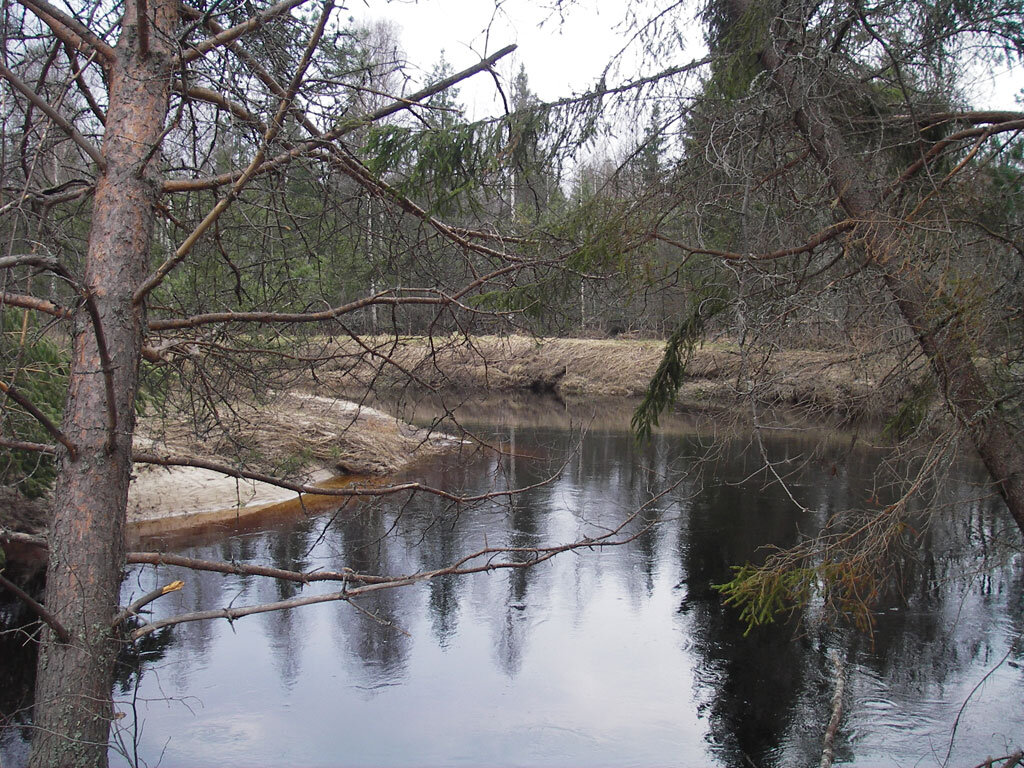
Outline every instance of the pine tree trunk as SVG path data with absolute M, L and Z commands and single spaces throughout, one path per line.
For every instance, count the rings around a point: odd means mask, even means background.
M 792 117 L 848 217 L 862 222 L 855 235 L 864 244 L 870 263 L 879 273 L 929 361 L 948 410 L 967 432 L 1018 527 L 1024 532 L 1024 451 L 1012 428 L 994 405 L 995 401 L 973 359 L 971 330 L 959 314 L 950 317 L 948 302 L 942 302 L 943 292 L 930 278 L 923 263 L 914 263 L 923 256 L 908 252 L 900 220 L 889 215 L 878 189 L 868 183 L 869 173 L 847 145 L 841 129 L 822 107 L 826 100 L 816 97 L 814 79 L 801 68 L 800 60 L 785 53 L 787 42 L 770 34 L 765 49 L 760 52 L 760 62 L 794 111 Z M 752 0 L 730 0 L 735 18 L 742 18 L 753 6 Z
M 117 642 L 110 625 L 117 605 L 124 560 L 123 541 L 138 372 L 144 328 L 144 311 L 133 303 L 133 293 L 147 273 L 157 190 L 151 149 L 159 139 L 167 115 L 171 52 L 176 16 L 174 2 L 154 0 L 149 16 L 148 52 L 139 52 L 136 2 L 129 2 L 116 60 L 109 68 L 109 101 L 103 150 L 106 166 L 96 187 L 83 283 L 94 298 L 110 359 L 115 402 L 109 403 L 96 330 L 84 308 L 76 313 L 71 376 L 63 429 L 76 448 L 75 456 L 62 453 L 54 494 L 46 594 L 47 606 L 69 632 L 72 642 L 64 644 L 46 630 L 39 660 L 34 711 L 35 732 L 30 762 L 34 767 L 106 766 L 112 709 L 111 698 Z M 110 434 L 110 407 L 116 416 L 116 429 Z

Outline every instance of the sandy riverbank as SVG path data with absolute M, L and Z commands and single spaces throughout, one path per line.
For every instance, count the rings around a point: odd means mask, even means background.
M 281 393 L 244 421 L 233 437 L 258 457 L 246 468 L 309 485 L 379 482 L 379 478 L 396 473 L 413 462 L 458 447 L 461 441 L 444 433 L 417 428 L 378 409 L 346 400 L 297 392 Z M 234 478 L 206 468 L 187 466 L 168 467 L 137 463 L 129 490 L 128 521 L 130 532 L 140 535 L 193 525 L 228 522 L 296 503 L 297 492 L 258 480 Z M 162 455 L 172 453 L 205 458 L 232 466 L 231 458 L 220 455 L 216 441 L 194 441 L 183 423 L 143 419 L 138 427 L 136 449 L 147 449 L 156 442 Z
M 415 461 L 460 446 L 457 438 L 415 427 L 388 413 L 326 394 L 335 392 L 384 391 L 413 379 L 420 388 L 437 391 L 540 392 L 567 399 L 637 397 L 644 392 L 661 359 L 665 343 L 657 340 L 540 338 L 483 336 L 470 339 L 365 338 L 372 355 L 346 341 L 324 342 L 332 349 L 313 379 L 298 383 L 294 390 L 270 395 L 260 402 L 233 406 L 231 430 L 211 431 L 202 440 L 182 417 L 142 417 L 136 432 L 136 450 L 158 454 L 190 456 L 306 483 L 319 483 L 338 476 L 366 481 L 391 475 Z M 845 419 L 873 418 L 891 411 L 905 391 L 910 377 L 892 375 L 893 361 L 860 353 L 856 350 L 781 350 L 761 357 L 742 352 L 730 341 L 713 341 L 694 350 L 677 402 L 687 408 L 731 408 L 755 395 L 759 403 L 802 408 Z M 128 518 L 131 531 L 138 534 L 234 521 L 288 507 L 297 497 L 296 493 L 267 483 L 233 478 L 209 469 L 185 466 L 166 467 L 136 464 L 129 495 Z M 34 527 L 5 512 L 0 498 L 0 524 L 27 529 Z
M 142 417 L 136 429 L 135 450 L 165 456 L 187 456 L 311 485 L 375 484 L 418 460 L 460 447 L 461 441 L 447 434 L 417 428 L 380 410 L 343 399 L 293 392 L 276 394 L 260 407 L 238 408 L 241 416 L 232 435 L 233 445 L 246 447 L 248 460 L 243 466 L 229 455 L 221 435 L 198 439 L 182 418 Z M 192 466 L 163 466 L 135 463 L 127 507 L 128 536 L 139 537 L 196 527 L 237 523 L 246 518 L 336 503 L 336 497 L 304 497 L 300 503 L 297 492 L 265 482 L 232 477 L 210 469 Z M 35 534 L 44 532 L 44 502 L 25 499 L 11 489 L 0 495 L 0 527 Z

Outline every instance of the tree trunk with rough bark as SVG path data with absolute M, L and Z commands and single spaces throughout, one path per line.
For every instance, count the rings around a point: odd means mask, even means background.
M 148 3 L 127 2 L 122 34 L 108 72 L 110 93 L 102 155 L 106 165 L 96 187 L 83 288 L 92 295 L 101 330 L 83 307 L 76 316 L 71 377 L 62 430 L 76 450 L 61 449 L 60 468 L 54 494 L 45 604 L 70 634 L 70 643 L 62 643 L 46 629 L 39 663 L 34 711 L 35 732 L 29 764 L 38 768 L 106 765 L 112 709 L 111 698 L 117 641 L 110 625 L 118 599 L 124 559 L 123 541 L 138 372 L 144 329 L 144 308 L 133 303 L 133 294 L 147 274 L 158 184 L 153 175 L 157 146 L 167 117 L 171 59 L 177 11 L 172 0 L 152 0 L 147 21 L 140 25 L 135 14 Z M 100 341 L 105 342 L 109 363 L 105 366 Z
M 871 266 L 878 271 L 926 356 L 948 409 L 967 432 L 1018 527 L 1024 532 L 1024 450 L 1007 420 L 1001 414 L 973 358 L 971 331 L 960 312 L 950 309 L 950 300 L 928 275 L 925 264 L 914 262 L 927 256 L 906 251 L 905 222 L 889 213 L 881 190 L 869 184 L 870 173 L 847 145 L 842 130 L 823 106 L 827 99 L 816 92 L 814 78 L 801 68 L 801 60 L 787 51 L 788 41 L 768 32 L 766 45 L 759 55 L 760 63 L 793 110 L 792 118 L 848 217 L 860 222 L 853 238 L 862 243 Z M 730 0 L 735 19 L 758 12 L 753 0 Z

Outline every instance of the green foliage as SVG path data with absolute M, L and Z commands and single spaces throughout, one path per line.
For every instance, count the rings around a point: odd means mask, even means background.
M 781 617 L 787 617 L 797 610 L 807 606 L 814 597 L 824 598 L 827 607 L 850 619 L 863 631 L 869 631 L 872 625 L 871 605 L 878 596 L 880 584 L 868 561 L 863 557 L 854 556 L 841 560 L 826 560 L 816 565 L 799 565 L 787 562 L 781 565 L 771 561 L 761 567 L 748 564 L 732 567 L 733 579 L 711 587 L 723 595 L 725 604 L 739 610 L 739 620 L 746 624 L 745 636 L 758 627 L 773 623 Z
M 540 316 L 546 305 L 542 300 L 546 287 L 540 283 L 532 283 L 524 286 L 515 286 L 507 290 L 498 290 L 486 292 L 470 298 L 466 304 L 477 309 L 496 312 L 519 312 L 527 315 Z
M 69 368 L 66 353 L 49 338 L 39 333 L 30 316 L 18 311 L 6 309 L 1 312 L 0 357 L 3 361 L 3 380 L 26 398 L 55 424 L 61 423 Z M 18 486 L 26 496 L 37 497 L 49 490 L 55 477 L 55 464 L 52 456 L 33 452 L 0 448 L 0 484 Z M 52 443 L 52 437 L 38 421 L 9 398 L 5 398 L 2 416 L 3 434 L 22 441 L 42 443 Z
M 781 615 L 790 613 L 798 607 L 807 603 L 819 580 L 818 569 L 804 567 L 780 570 L 759 568 L 748 563 L 741 566 L 732 566 L 733 577 L 730 581 L 711 586 L 725 597 L 724 604 L 738 608 L 740 621 L 746 624 L 745 637 L 755 628 L 772 623 Z
M 706 39 L 711 49 L 717 53 L 726 55 L 718 57 L 711 67 L 711 76 L 705 85 L 705 98 L 712 100 L 730 100 L 740 98 L 746 94 L 754 78 L 760 70 L 757 57 L 766 44 L 768 29 L 772 16 L 772 4 L 762 2 L 754 3 L 740 18 L 736 18 L 733 4 L 725 0 L 714 0 L 706 5 L 704 16 L 707 26 Z
M 667 340 L 663 357 L 649 384 L 643 399 L 632 417 L 631 426 L 638 440 L 646 439 L 658 424 L 661 413 L 674 402 L 675 397 L 683 383 L 687 365 L 696 345 L 702 338 L 708 321 L 725 310 L 729 305 L 725 289 L 721 284 L 708 284 L 699 289 L 690 300 L 691 312 Z
M 392 182 L 403 194 L 429 200 L 431 209 L 436 212 L 461 211 L 469 201 L 466 193 L 477 188 L 495 167 L 496 147 L 496 132 L 490 124 L 446 120 L 424 130 L 392 125 L 376 126 L 369 130 L 363 148 L 368 168 L 382 178 L 391 178 Z
M 392 124 L 377 124 L 366 130 L 362 149 L 363 160 L 371 172 L 394 186 L 405 195 L 424 202 L 431 211 L 439 214 L 462 213 L 479 202 L 471 193 L 485 187 L 487 180 L 499 169 L 507 128 L 499 121 L 467 122 L 455 88 L 451 88 L 427 99 L 427 111 L 416 113 L 422 123 L 414 127 Z M 453 72 L 442 56 L 428 80 L 435 82 L 449 77 Z

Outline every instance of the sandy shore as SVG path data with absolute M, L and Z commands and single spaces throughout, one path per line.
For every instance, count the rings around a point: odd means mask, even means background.
M 343 353 L 344 367 L 324 366 L 318 373 L 318 383 L 307 382 L 307 389 L 270 394 L 257 403 L 233 403 L 225 429 L 197 440 L 194 426 L 172 416 L 141 418 L 136 433 L 136 449 L 161 455 L 186 455 L 231 465 L 238 455 L 247 455 L 247 469 L 315 484 L 340 476 L 368 481 L 393 475 L 416 459 L 459 447 L 457 438 L 417 428 L 379 410 L 330 395 L 357 386 L 385 389 L 393 382 L 374 366 L 356 364 Z M 566 399 L 642 395 L 663 354 L 664 342 L 652 341 L 478 337 L 470 346 L 457 341 L 427 346 L 421 339 L 381 339 L 380 344 L 401 370 L 412 371 L 424 383 L 442 391 L 549 392 Z M 279 508 L 301 507 L 294 492 L 261 482 L 237 480 L 203 468 L 136 465 L 129 495 L 128 516 L 130 531 L 140 534 L 242 519 Z M 887 375 L 892 361 L 856 354 L 856 350 L 783 350 L 761 363 L 759 401 L 863 417 L 891 411 L 910 378 Z M 736 346 L 722 340 L 699 347 L 690 360 L 678 402 L 693 407 L 732 407 L 750 387 Z M 0 524 L 28 531 L 41 528 L 45 515 L 31 513 L 38 503 L 20 499 L 25 515 L 6 514 L 0 500 Z
M 345 400 L 299 393 L 284 393 L 255 426 L 251 436 L 265 453 L 272 456 L 300 449 L 306 450 L 307 460 L 291 477 L 306 484 L 339 487 L 355 482 L 372 483 L 397 471 L 417 459 L 457 447 L 460 441 L 448 435 L 419 429 L 377 409 Z M 140 536 L 220 523 L 226 524 L 259 514 L 338 504 L 337 497 L 304 497 L 300 502 L 298 493 L 264 482 L 233 478 L 208 469 L 193 467 L 170 467 L 136 464 L 129 491 L 128 510 L 129 534 Z M 203 455 L 202 445 L 181 445 L 185 453 Z
M 174 529 L 237 520 L 296 501 L 298 496 L 295 492 L 262 482 L 231 478 L 210 470 L 192 467 L 165 467 L 137 465 L 129 491 L 128 510 L 128 524 L 130 533 L 141 536 Z M 334 477 L 329 471 L 321 471 L 313 474 L 312 481 L 317 485 Z

